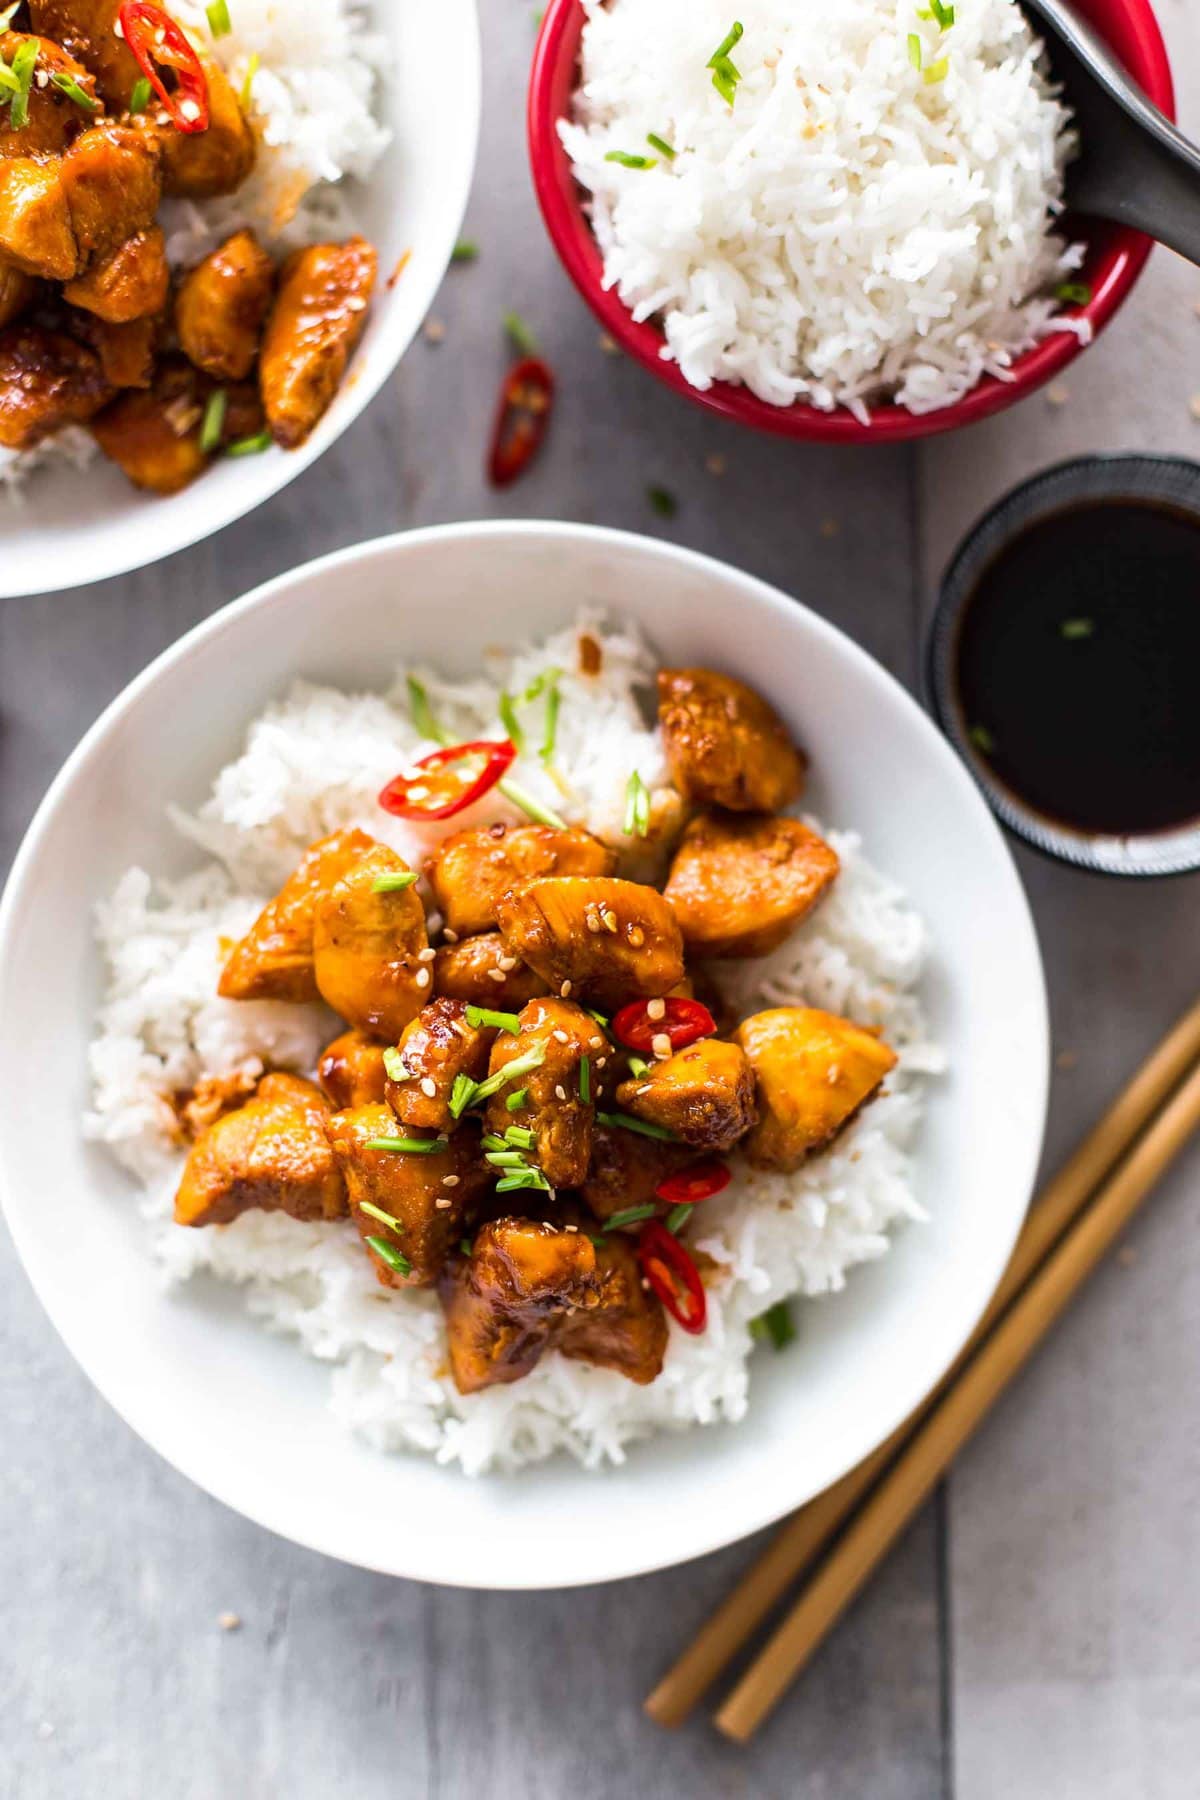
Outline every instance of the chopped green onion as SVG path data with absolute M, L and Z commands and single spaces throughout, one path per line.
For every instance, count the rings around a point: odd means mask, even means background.
M 101 111 L 101 103 L 86 92 L 75 77 L 62 71 L 53 71 L 50 78 L 53 85 L 66 95 L 72 102 L 86 112 L 93 113 Z
M 650 820 L 651 800 L 650 791 L 636 769 L 630 776 L 627 784 L 625 813 L 623 824 L 624 834 L 628 837 L 639 836 L 644 838 L 648 835 Z
M 136 81 L 131 92 L 128 108 L 129 116 L 137 116 L 145 112 L 150 103 L 153 93 L 153 89 L 149 79 L 143 76 Z
M 392 1153 L 402 1153 L 431 1155 L 440 1153 L 445 1147 L 444 1142 L 436 1138 L 429 1140 L 420 1140 L 408 1137 L 383 1136 L 366 1140 L 364 1147 L 369 1150 Z
M 528 1168 L 529 1166 L 523 1154 L 518 1149 L 508 1149 L 504 1150 L 487 1152 L 485 1158 L 488 1163 L 497 1168 L 510 1169 Z
M 744 26 L 739 22 L 735 21 L 725 38 L 717 48 L 706 67 L 713 68 L 717 62 L 727 57 L 729 53 L 737 44 L 744 34 Z
M 599 1123 L 612 1127 L 621 1128 L 659 1140 L 671 1142 L 679 1141 L 673 1132 L 625 1113 L 598 1112 L 596 1116 Z
M 549 763 L 553 758 L 556 744 L 558 720 L 561 698 L 556 671 L 553 681 L 549 684 L 547 693 L 543 741 L 539 751 L 539 756 L 543 763 Z
M 567 830 L 566 822 L 550 808 L 542 804 L 521 785 L 505 777 L 498 785 L 500 791 L 515 805 L 536 822 L 555 830 Z
M 459 240 L 454 246 L 451 255 L 451 261 L 457 263 L 473 261 L 479 256 L 479 247 L 477 243 L 471 240 Z
M 510 694 L 503 692 L 500 696 L 498 707 L 499 717 L 507 735 L 516 747 L 518 753 L 524 752 L 525 744 L 525 734 L 516 716 L 514 700 Z
M 524 1189 L 536 1189 L 551 1192 L 551 1184 L 540 1170 L 527 1165 L 523 1168 L 510 1171 L 497 1183 L 495 1192 L 499 1193 Z
M 10 106 L 9 122 L 13 130 L 22 129 L 28 122 L 30 93 L 40 50 L 40 41 L 31 37 L 22 43 L 13 56 L 11 69 L 19 84 L 19 91 L 13 95 Z
M 380 1237 L 370 1236 L 364 1239 L 368 1247 L 372 1249 L 389 1268 L 405 1277 L 412 1273 L 412 1264 L 400 1251 Z
M 232 459 L 259 455 L 272 448 L 273 440 L 269 431 L 263 432 L 241 439 L 227 446 L 225 454 Z
M 614 1231 L 626 1225 L 637 1223 L 653 1216 L 657 1209 L 653 1204 L 643 1204 L 612 1214 L 605 1223 L 606 1232 Z
M 515 311 L 511 310 L 505 313 L 503 321 L 505 331 L 516 349 L 526 356 L 535 356 L 539 350 L 538 340 L 528 324 Z
M 948 58 L 942 57 L 923 70 L 923 82 L 928 85 L 939 83 L 944 80 L 949 71 L 950 65 Z
M 514 1059 L 499 1071 L 478 1085 L 475 1099 L 480 1100 L 486 1099 L 497 1093 L 511 1081 L 531 1072 L 543 1064 L 546 1053 L 546 1046 L 544 1042 L 535 1045 L 528 1051 Z
M 979 723 L 970 727 L 968 733 L 969 740 L 984 754 L 989 755 L 995 750 L 995 741 L 991 732 L 984 726 Z
M 536 1135 L 532 1129 L 514 1125 L 506 1128 L 504 1139 L 510 1146 L 520 1149 L 529 1149 L 533 1147 L 536 1141 Z
M 750 1334 L 758 1341 L 770 1341 L 778 1352 L 794 1340 L 797 1334 L 787 1301 L 780 1301 L 770 1308 L 765 1313 L 750 1321 Z
M 674 517 L 678 511 L 678 503 L 675 496 L 667 489 L 659 485 L 652 485 L 647 488 L 647 498 L 652 509 L 658 516 L 667 518 Z
M 586 1054 L 581 1059 L 579 1069 L 579 1096 L 582 1103 L 586 1105 L 591 1103 L 590 1059 Z
M 908 34 L 907 43 L 908 59 L 914 70 L 920 71 L 922 67 L 922 48 L 920 36 L 916 32 Z
M 955 6 L 944 4 L 942 0 L 930 0 L 930 6 L 919 10 L 917 16 L 924 21 L 935 20 L 942 30 L 948 30 L 955 24 Z
M 472 1253 L 472 1241 L 465 1237 L 460 1240 L 459 1248 L 461 1253 L 465 1256 L 469 1257 Z
M 248 111 L 251 105 L 253 85 L 260 67 L 260 54 L 254 51 L 249 58 L 245 75 L 239 97 L 241 106 L 243 111 Z
M 633 153 L 617 150 L 606 153 L 604 160 L 635 170 L 651 170 L 657 166 L 657 159 L 647 157 L 638 153 Z
M 469 1004 L 466 1009 L 466 1021 L 472 1028 L 493 1027 L 514 1034 L 520 1032 L 520 1020 L 518 1014 L 493 1010 Z
M 528 1094 L 528 1087 L 522 1087 L 507 1096 L 505 1103 L 507 1112 L 516 1113 L 524 1104 Z
M 413 1078 L 411 1073 L 405 1064 L 398 1047 L 390 1047 L 384 1050 L 382 1059 L 386 1074 L 393 1083 L 402 1083 Z
M 402 1223 L 390 1214 L 367 1201 L 361 1201 L 359 1205 L 359 1210 L 389 1227 L 398 1234 L 403 1235 L 406 1228 Z
M 1067 640 L 1077 640 L 1089 638 L 1093 635 L 1095 628 L 1095 623 L 1093 619 L 1084 617 L 1064 620 L 1060 626 L 1060 635 Z
M 729 53 L 741 39 L 744 29 L 740 22 L 735 22 L 706 65 L 712 72 L 712 85 L 729 106 L 734 104 L 736 88 L 741 78 L 740 72 L 730 59 Z
M 229 35 L 233 29 L 227 0 L 212 0 L 205 9 L 210 30 L 214 39 Z
M 437 722 L 433 714 L 424 685 L 415 677 L 409 674 L 407 681 L 409 707 L 414 725 L 423 738 L 445 745 L 451 740 Z
M 20 93 L 20 82 L 7 63 L 0 59 L 0 89 L 11 95 Z M 4 104 L 4 100 L 0 98 L 0 104 Z
M 380 894 L 404 891 L 416 883 L 419 878 L 417 873 L 412 871 L 404 871 L 381 874 L 372 881 L 371 888 L 372 893 Z
M 676 158 L 677 152 L 665 139 L 655 133 L 647 133 L 647 142 L 663 156 L 672 161 Z
M 0 12 L 0 34 L 8 31 L 16 14 L 20 10 L 21 0 L 13 0 L 13 2 Z
M 223 433 L 228 402 L 227 392 L 223 389 L 218 389 L 209 395 L 206 405 L 200 435 L 200 447 L 203 452 L 211 454 L 219 447 Z
M 535 701 L 546 691 L 547 687 L 559 680 L 562 672 L 560 668 L 552 666 L 544 670 L 533 679 L 527 686 L 522 695 L 522 701 L 526 704 L 530 704 Z
M 649 1066 L 646 1061 L 639 1056 L 630 1053 L 628 1057 L 628 1065 L 630 1073 L 636 1078 L 644 1078 L 649 1072 Z
M 455 1076 L 448 1105 L 452 1117 L 458 1119 L 473 1102 L 477 1091 L 477 1083 L 462 1072 Z
M 666 1229 L 675 1236 L 681 1228 L 691 1216 L 693 1209 L 693 1205 L 681 1203 L 672 1208 L 665 1220 Z
M 607 1031 L 609 1027 L 610 1022 L 608 1017 L 599 1011 L 589 1008 L 585 1008 L 589 1015 L 603 1030 Z
M 504 1138 L 495 1133 L 485 1133 L 481 1140 L 482 1148 L 486 1151 L 501 1151 L 507 1148 Z
M 1072 305 L 1083 306 L 1091 302 L 1093 295 L 1092 289 L 1088 284 L 1067 282 L 1058 286 L 1055 291 L 1055 297 L 1061 302 Z

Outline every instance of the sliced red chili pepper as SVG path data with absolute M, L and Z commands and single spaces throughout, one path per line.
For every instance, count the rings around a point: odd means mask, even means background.
M 440 749 L 423 758 L 387 785 L 379 795 L 379 804 L 388 812 L 400 818 L 422 821 L 435 821 L 452 817 L 468 807 L 497 784 L 516 758 L 516 747 L 510 739 L 496 741 L 475 741 Z M 479 755 L 486 759 L 484 766 L 476 776 L 467 779 L 460 773 L 450 773 L 454 764 Z
M 639 1001 L 623 1007 L 613 1019 L 613 1031 L 618 1040 L 628 1048 L 641 1052 L 652 1051 L 655 1036 L 666 1035 L 674 1051 L 716 1033 L 716 1023 L 709 1009 L 696 1000 L 685 998 L 668 998 L 662 1004 L 665 1010 L 660 1018 L 650 1016 L 649 1008 L 655 1002 Z
M 707 1301 L 699 1270 L 684 1246 L 657 1220 L 644 1226 L 638 1238 L 637 1255 L 646 1279 L 667 1310 L 683 1329 L 696 1336 L 704 1331 L 707 1318 Z
M 732 1180 L 731 1172 L 725 1164 L 715 1157 L 706 1158 L 690 1167 L 665 1177 L 654 1190 L 658 1198 L 672 1205 L 693 1205 L 722 1191 Z
M 129 48 L 178 131 L 188 135 L 202 133 L 209 128 L 210 114 L 208 83 L 200 58 L 178 24 L 160 7 L 145 0 L 126 0 L 118 15 L 121 32 Z M 167 88 L 159 69 L 167 69 L 174 75 L 174 87 Z
M 521 359 L 510 371 L 503 382 L 489 459 L 489 478 L 494 486 L 503 487 L 515 481 L 537 454 L 548 428 L 555 392 L 554 376 L 546 363 L 537 357 Z

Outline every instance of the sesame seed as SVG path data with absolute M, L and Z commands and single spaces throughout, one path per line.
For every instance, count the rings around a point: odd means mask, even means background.
M 552 1034 L 555 1040 L 564 1044 L 568 1044 L 570 1042 L 568 1033 L 561 1029 L 555 1029 Z
M 446 328 L 443 322 L 436 318 L 431 318 L 427 322 L 424 330 L 424 334 L 428 342 L 435 344 L 442 342 L 446 334 Z
M 165 127 L 171 124 L 170 114 L 165 111 L 161 111 L 155 116 L 159 125 Z
M 422 966 L 416 971 L 415 980 L 415 985 L 419 988 L 423 989 L 429 986 L 431 981 L 431 975 L 428 966 Z
M 506 978 L 505 973 L 501 968 L 490 968 L 485 972 L 488 978 L 498 983 L 503 984 Z
M 434 962 L 436 955 L 435 950 L 427 947 L 419 952 L 417 958 L 418 962 L 423 964 Z
M 667 1059 L 671 1054 L 671 1045 L 669 1036 L 665 1033 L 656 1033 L 652 1039 L 652 1049 L 655 1056 L 660 1059 Z
M 47 89 L 49 83 L 49 76 L 47 72 L 43 70 L 39 70 L 36 74 L 35 79 L 37 87 L 41 90 Z
M 604 926 L 610 933 L 615 934 L 618 930 L 618 921 L 616 913 L 611 909 L 607 909 L 603 915 Z
M 218 1625 L 222 1631 L 229 1632 L 240 1630 L 242 1623 L 242 1619 L 236 1612 L 224 1611 L 218 1617 Z
M 608 355 L 616 355 L 618 352 L 618 347 L 614 339 L 606 333 L 602 333 L 598 340 L 599 346 L 604 353 Z
M 442 1185 L 448 1187 L 453 1187 L 459 1185 L 461 1178 L 456 1174 L 448 1174 L 442 1178 Z
M 641 927 L 635 925 L 631 926 L 627 934 L 628 941 L 633 948 L 641 948 L 645 942 L 645 934 Z
M 179 103 L 179 111 L 181 116 L 190 122 L 194 122 L 200 118 L 201 114 L 200 108 L 194 100 L 186 99 Z
M 600 932 L 601 928 L 601 922 L 599 914 L 595 909 L 589 909 L 585 911 L 585 923 L 588 931 L 594 934 Z
M 591 1037 L 588 1044 L 591 1049 L 603 1049 L 604 1040 L 599 1035 Z
M 423 1094 L 430 1098 L 435 1098 L 437 1093 L 437 1088 L 435 1080 L 429 1076 L 425 1076 L 420 1083 L 420 1087 Z
M 438 1196 L 435 1200 L 434 1204 L 436 1210 L 448 1210 L 452 1207 L 453 1201 L 447 1196 Z
M 665 999 L 660 998 L 652 998 L 647 1003 L 647 1016 L 652 1020 L 658 1021 L 665 1017 L 666 1007 Z
M 602 1056 L 597 1059 L 596 1067 L 598 1071 L 606 1067 L 607 1057 Z
M 570 980 L 564 980 L 560 988 L 560 997 L 565 999 L 570 997 L 572 989 L 572 984 Z
M 1062 383 L 1054 383 L 1046 391 L 1047 402 L 1053 407 L 1059 408 L 1066 405 L 1069 399 L 1069 390 Z
M 566 1090 L 562 1084 L 556 1084 L 554 1091 L 557 1099 L 565 1103 L 567 1097 Z
M 428 797 L 429 793 L 428 787 L 420 784 L 409 787 L 408 799 L 420 801 Z
M 500 956 L 497 960 L 497 968 L 504 972 L 509 972 L 517 967 L 517 958 L 507 954 Z
M 443 932 L 444 941 L 449 944 L 457 944 L 459 941 L 459 936 L 453 929 L 446 927 Z
M 567 1233 L 578 1233 L 579 1227 L 575 1224 L 566 1224 L 563 1229 Z

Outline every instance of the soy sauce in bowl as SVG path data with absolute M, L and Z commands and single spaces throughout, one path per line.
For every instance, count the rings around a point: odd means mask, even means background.
M 1058 469 L 1011 496 L 972 534 L 948 574 L 931 650 L 931 681 L 942 724 L 967 757 L 999 816 L 1038 847 L 1083 865 L 1123 873 L 1165 873 L 1200 866 L 1200 467 L 1168 458 L 1098 458 Z

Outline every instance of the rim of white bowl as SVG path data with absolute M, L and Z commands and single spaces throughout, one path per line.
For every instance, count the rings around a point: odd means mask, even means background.
M 257 587 L 196 626 L 156 658 L 109 704 L 67 759 L 33 816 L 0 897 L 0 1016 L 4 1016 L 10 946 L 26 879 L 60 802 L 98 746 L 137 705 L 143 694 L 201 644 L 220 638 L 252 610 L 285 605 L 295 582 L 338 572 L 409 545 L 474 537 L 538 537 L 594 544 L 623 544 L 737 585 L 775 613 L 805 615 L 806 628 L 815 631 L 890 691 L 896 704 L 919 721 L 950 784 L 969 800 L 1005 874 L 1020 936 L 1036 1040 L 1026 1044 L 1024 1074 L 1031 1081 L 1036 1123 L 1014 1175 L 1025 1198 L 990 1265 L 976 1264 L 971 1279 L 960 1284 L 957 1324 L 943 1345 L 937 1368 L 927 1369 L 884 1418 L 875 1444 L 862 1447 L 859 1457 L 830 1463 L 817 1487 L 789 1499 L 750 1499 L 731 1529 L 693 1518 L 675 1521 L 672 1550 L 629 1559 L 601 1575 L 568 1573 L 548 1584 L 497 1563 L 489 1588 L 516 1591 L 600 1585 L 678 1566 L 742 1540 L 781 1519 L 835 1482 L 892 1435 L 933 1390 L 971 1335 L 999 1282 L 1024 1220 L 1042 1151 L 1050 1082 L 1049 1008 L 1040 949 L 1029 904 L 1008 844 L 972 778 L 930 716 L 888 670 L 845 633 L 773 585 L 706 554 L 628 531 L 556 521 L 483 519 L 390 534 L 318 558 Z M 94 1386 L 116 1413 L 156 1454 L 210 1496 L 252 1522 L 303 1547 L 379 1573 L 448 1586 L 465 1586 L 449 1560 L 433 1569 L 406 1556 L 391 1562 L 352 1554 L 328 1532 L 295 1530 L 240 1494 L 235 1473 L 213 1469 L 191 1454 L 185 1429 L 169 1434 L 157 1418 L 143 1424 L 137 1398 L 124 1393 L 119 1400 L 92 1372 L 85 1352 L 76 1347 L 75 1321 L 48 1294 L 26 1257 L 26 1239 L 10 1196 L 5 1147 L 0 1139 L 0 1206 L 27 1277 L 60 1338 Z

